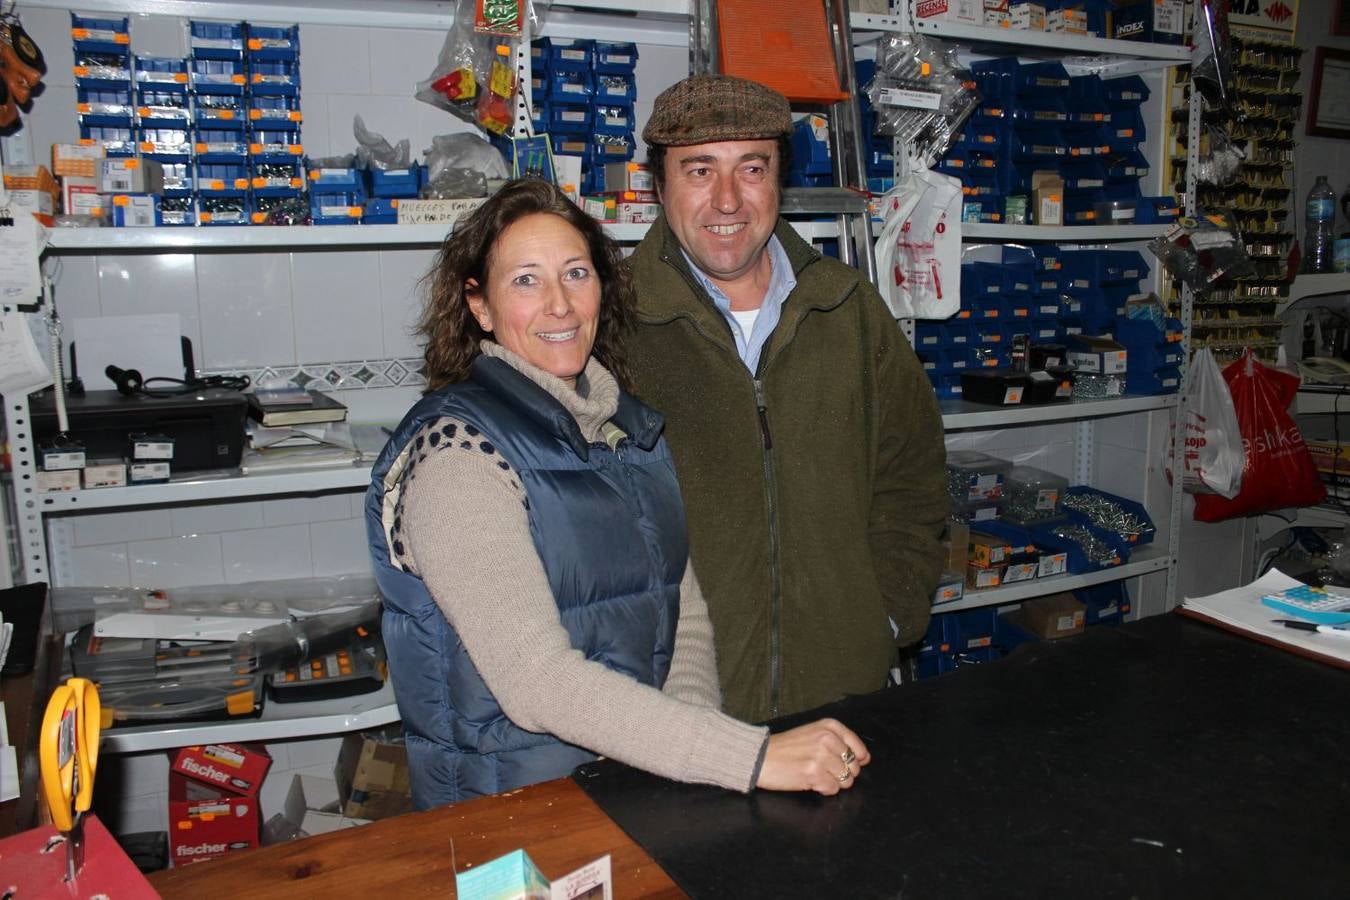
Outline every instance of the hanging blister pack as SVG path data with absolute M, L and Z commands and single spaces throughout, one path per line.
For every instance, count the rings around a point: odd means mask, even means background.
M 1210 285 L 1222 277 L 1232 279 L 1255 273 L 1240 233 L 1231 217 L 1221 212 L 1202 211 L 1195 217 L 1184 217 L 1159 237 L 1149 243 L 1148 247 L 1173 276 L 1196 292 L 1207 290 Z
M 893 135 L 907 145 L 910 158 L 928 168 L 943 154 L 957 131 L 982 100 L 969 71 L 960 66 L 954 51 L 940 42 L 917 35 L 893 34 L 882 39 L 878 47 L 876 74 L 865 90 L 877 114 L 876 128 L 881 133 Z

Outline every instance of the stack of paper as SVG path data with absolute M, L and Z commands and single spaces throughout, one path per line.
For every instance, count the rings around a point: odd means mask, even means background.
M 1350 667 L 1350 640 L 1338 636 L 1321 634 L 1288 628 L 1277 621 L 1292 617 L 1261 603 L 1261 597 L 1298 586 L 1302 583 L 1274 568 L 1256 581 L 1245 586 L 1198 598 L 1184 598 L 1180 607 L 1182 612 L 1234 631 L 1337 665 Z

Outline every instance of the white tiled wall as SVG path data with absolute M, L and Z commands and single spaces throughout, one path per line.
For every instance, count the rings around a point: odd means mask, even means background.
M 204 504 L 161 509 L 85 514 L 71 520 L 69 548 L 55 562 L 59 583 L 85 585 L 136 585 L 168 588 L 204 584 L 231 584 L 260 580 L 360 573 L 368 572 L 368 554 L 361 512 L 362 494 L 356 491 L 311 497 Z

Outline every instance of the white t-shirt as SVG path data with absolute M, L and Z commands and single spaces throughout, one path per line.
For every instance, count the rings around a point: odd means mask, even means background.
M 760 312 L 760 307 L 748 310 L 741 311 L 735 310 L 730 310 L 730 314 L 738 324 L 740 328 L 745 341 L 748 343 L 750 338 L 753 333 L 754 326 Z

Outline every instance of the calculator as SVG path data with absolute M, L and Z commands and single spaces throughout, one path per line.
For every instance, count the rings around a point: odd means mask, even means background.
M 1350 623 L 1350 594 L 1338 593 L 1335 589 L 1303 585 L 1263 596 L 1260 601 L 1266 606 L 1319 624 L 1340 625 Z

